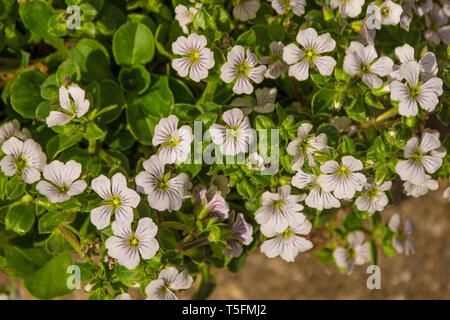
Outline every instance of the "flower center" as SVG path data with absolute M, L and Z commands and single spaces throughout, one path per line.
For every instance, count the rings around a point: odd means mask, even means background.
M 237 77 L 247 77 L 248 71 L 252 68 L 246 64 L 245 61 L 236 66 Z
M 27 168 L 28 164 L 27 159 L 21 154 L 14 160 L 14 164 L 18 172 L 20 172 L 26 168 Z
M 113 196 L 110 198 L 111 206 L 113 209 L 117 209 L 122 203 L 121 198 L 117 196 Z
M 412 99 L 417 99 L 420 95 L 420 91 L 419 86 L 414 86 L 416 87 L 410 86 L 408 83 L 408 91 L 409 97 L 414 98 Z
M 385 17 L 389 15 L 391 10 L 390 9 L 390 8 L 386 6 L 382 8 L 381 9 L 381 15 Z
M 349 169 L 348 168 L 344 166 L 339 166 L 341 167 L 337 170 L 337 174 L 342 177 L 347 177 L 350 173 Z
M 139 246 L 140 241 L 139 240 L 134 234 L 130 236 L 128 240 L 128 245 L 132 248 L 138 248 Z
M 69 186 L 64 183 L 62 186 L 56 186 L 57 191 L 62 194 L 66 194 L 69 191 L 70 187 L 71 186 Z
M 304 51 L 305 55 L 306 59 L 307 59 L 312 63 L 314 60 L 316 56 L 317 58 L 318 54 L 315 49 L 311 48 L 307 50 Z
M 200 59 L 200 52 L 196 50 L 192 49 L 194 50 L 191 50 L 188 56 L 189 56 L 189 60 L 190 59 L 192 64 L 194 63 L 198 63 Z
M 368 190 L 367 195 L 368 198 L 375 198 L 378 194 L 379 190 L 375 187 L 372 187 L 372 188 Z
M 272 205 L 274 209 L 278 209 L 278 210 L 282 211 L 283 207 L 284 207 L 285 201 L 284 199 L 278 199 L 280 200 L 275 200 Z
M 363 63 L 361 63 L 360 66 L 360 74 L 363 74 L 361 75 L 365 74 L 370 73 L 369 65 L 367 65 Z
M 169 187 L 168 181 L 164 178 L 166 177 L 163 177 L 158 179 L 156 184 L 156 188 L 163 191 L 166 191 Z
M 415 162 L 420 162 L 422 161 L 423 153 L 418 150 L 417 150 L 412 154 L 410 159 Z
M 285 229 L 281 235 L 282 238 L 287 238 L 292 237 L 290 236 L 294 234 L 294 233 L 289 227 Z

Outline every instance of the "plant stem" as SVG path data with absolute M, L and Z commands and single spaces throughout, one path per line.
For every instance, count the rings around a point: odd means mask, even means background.
M 391 109 L 390 109 L 382 114 L 376 118 L 375 122 L 381 122 L 398 114 L 398 109 L 399 108 L 395 107 Z
M 65 227 L 65 226 L 62 225 L 58 227 L 61 233 L 72 246 L 75 250 L 80 256 L 80 257 L 84 259 L 83 252 L 82 254 L 81 248 L 79 243 L 70 233 Z

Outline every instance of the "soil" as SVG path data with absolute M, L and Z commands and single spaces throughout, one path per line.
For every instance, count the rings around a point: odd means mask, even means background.
M 408 218 L 412 219 L 416 225 L 415 239 L 416 254 L 412 256 L 401 255 L 390 258 L 381 253 L 379 257 L 379 266 L 381 270 L 381 289 L 369 290 L 365 284 L 370 274 L 366 273 L 367 266 L 358 266 L 351 275 L 343 275 L 332 265 L 319 263 L 314 256 L 314 251 L 300 254 L 294 263 L 285 262 L 279 258 L 269 259 L 257 250 L 248 257 L 246 265 L 238 274 L 232 274 L 225 270 L 214 270 L 217 286 L 210 298 L 215 299 L 374 299 L 450 299 L 450 202 L 442 197 L 443 193 L 448 184 L 441 182 L 438 190 L 416 199 L 411 198 L 385 210 L 382 214 L 384 221 L 388 221 L 392 214 L 399 213 L 403 219 Z M 9 279 L 0 272 L 0 288 L 13 284 L 19 287 L 16 298 L 33 299 L 21 287 L 19 281 Z M 87 299 L 87 294 L 80 290 L 62 299 Z M 182 299 L 189 299 L 192 289 L 177 294 Z M 132 288 L 130 292 L 135 299 L 142 299 L 137 290 Z

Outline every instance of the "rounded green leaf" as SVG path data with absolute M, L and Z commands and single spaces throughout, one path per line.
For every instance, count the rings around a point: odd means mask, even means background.
M 123 89 L 127 91 L 139 94 L 143 92 L 149 87 L 150 83 L 150 73 L 141 65 L 137 65 L 130 68 L 124 68 L 120 71 L 119 76 L 119 82 Z
M 122 26 L 115 34 L 113 40 L 113 51 L 116 62 L 120 65 L 126 65 L 145 64 L 152 60 L 154 53 L 154 42 L 152 33 L 146 25 L 139 23 L 132 23 Z
M 7 212 L 5 220 L 6 229 L 11 230 L 15 232 L 20 235 L 24 235 L 30 230 L 33 225 L 35 220 L 35 216 L 33 208 L 27 206 L 23 204 L 18 204 L 20 205 L 11 206 Z
M 21 73 L 12 85 L 11 90 L 11 104 L 15 111 L 23 117 L 32 119 L 36 118 L 36 110 L 38 106 L 43 100 L 40 94 L 40 85 L 45 81 L 45 76 L 38 72 L 34 71 L 28 71 Z

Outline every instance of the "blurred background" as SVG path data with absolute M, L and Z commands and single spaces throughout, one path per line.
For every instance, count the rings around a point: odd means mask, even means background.
M 366 273 L 367 265 L 357 267 L 351 275 L 342 275 L 335 266 L 318 262 L 314 255 L 315 249 L 298 256 L 294 263 L 289 263 L 279 258 L 271 259 L 260 253 L 258 249 L 250 255 L 244 268 L 237 275 L 224 270 L 214 270 L 217 286 L 210 299 L 375 299 L 450 299 L 450 202 L 442 197 L 445 188 L 449 186 L 448 182 L 439 181 L 441 188 L 420 198 L 402 198 L 401 193 L 401 185 L 397 184 L 394 189 L 394 196 L 397 201 L 396 205 L 388 208 L 382 213 L 383 221 L 389 221 L 392 214 L 399 213 L 403 219 L 411 218 L 417 227 L 414 236 L 416 254 L 411 256 L 400 255 L 390 258 L 379 252 L 379 266 L 381 270 L 381 290 L 367 290 L 366 282 L 370 274 Z M 13 299 L 34 299 L 22 288 L 20 281 L 9 279 L 0 270 L 0 288 L 14 288 Z M 79 289 L 73 294 L 61 299 L 87 299 L 88 295 Z M 189 299 L 196 284 L 194 283 L 193 289 L 176 294 L 182 299 Z M 134 299 L 143 299 L 137 289 L 130 289 L 130 293 Z

